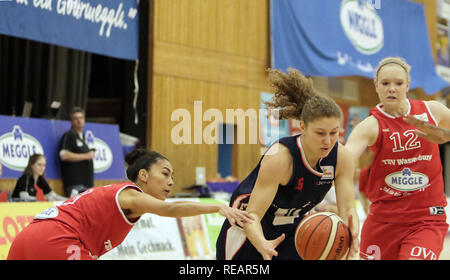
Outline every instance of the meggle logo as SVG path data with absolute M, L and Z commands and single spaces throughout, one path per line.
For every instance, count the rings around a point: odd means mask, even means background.
M 346 35 L 351 42 L 358 51 L 364 54 L 373 54 L 379 51 L 384 46 L 384 39 L 383 22 L 376 12 L 373 5 L 370 5 L 367 1 L 357 0 L 343 0 L 341 4 L 340 16 L 341 24 Z
M 99 138 L 94 137 L 93 131 L 87 130 L 85 135 L 86 137 L 86 141 L 89 147 L 95 149 L 94 166 L 94 173 L 98 173 L 102 172 L 106 170 L 112 165 L 113 159 L 113 155 L 111 150 L 109 146 L 104 141 Z
M 43 148 L 39 141 L 31 135 L 24 133 L 19 125 L 14 125 L 12 132 L 7 133 L 0 136 L 0 148 L 1 146 L 0 162 L 9 168 L 13 170 L 19 171 L 23 171 L 26 167 L 30 156 L 37 153 L 44 154 Z
M 421 173 L 412 171 L 408 168 L 404 168 L 402 171 L 396 172 L 389 175 L 385 177 L 385 183 L 389 186 L 397 190 L 402 191 L 413 191 L 424 188 L 428 187 L 429 179 L 426 175 Z

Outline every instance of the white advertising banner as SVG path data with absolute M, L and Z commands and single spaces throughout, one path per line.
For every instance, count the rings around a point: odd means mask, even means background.
M 182 241 L 176 218 L 161 217 L 161 216 L 150 214 L 144 214 L 130 232 L 122 244 L 112 250 L 101 257 L 102 260 L 116 260 L 120 259 L 125 260 L 137 259 L 144 260 L 163 260 L 167 259 L 176 260 L 184 260 L 185 258 Z

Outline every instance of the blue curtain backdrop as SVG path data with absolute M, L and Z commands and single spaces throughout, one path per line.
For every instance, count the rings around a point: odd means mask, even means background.
M 374 70 L 381 59 L 388 56 L 401 56 L 412 66 L 410 88 L 422 87 L 428 94 L 432 94 L 450 85 L 436 74 L 430 44 L 423 5 L 404 0 L 313 0 L 271 0 L 272 67 L 285 71 L 289 67 L 299 69 L 304 75 L 333 77 L 357 75 L 374 78 Z

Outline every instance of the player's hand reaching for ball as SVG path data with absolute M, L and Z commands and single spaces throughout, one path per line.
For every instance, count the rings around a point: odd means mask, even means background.
M 219 213 L 228 219 L 229 223 L 233 226 L 237 224 L 242 227 L 243 227 L 243 223 L 251 223 L 254 219 L 255 218 L 248 213 L 248 212 L 233 208 L 226 205 L 221 205 L 220 208 Z

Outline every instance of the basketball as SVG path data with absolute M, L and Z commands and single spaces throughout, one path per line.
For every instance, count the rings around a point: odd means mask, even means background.
M 329 212 L 321 212 L 304 217 L 297 227 L 295 234 L 295 243 L 296 249 L 300 257 L 305 260 L 339 260 L 346 256 L 351 244 L 351 234 L 349 229 L 342 219 L 336 214 Z

